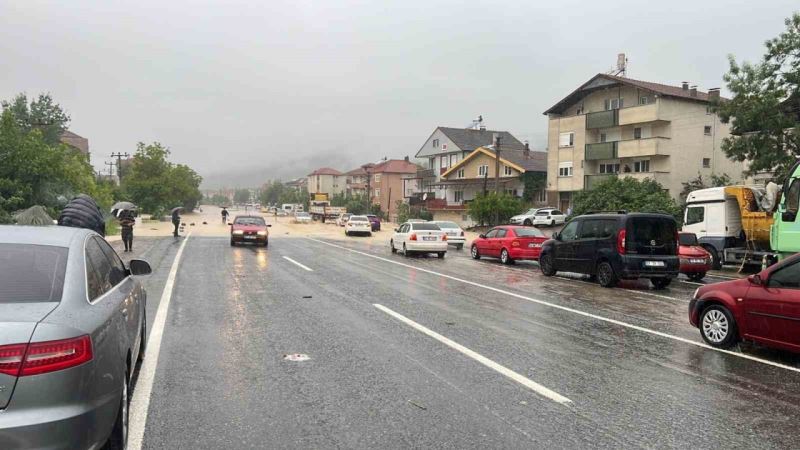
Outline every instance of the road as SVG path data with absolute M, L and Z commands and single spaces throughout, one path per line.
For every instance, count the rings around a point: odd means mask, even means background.
M 696 285 L 683 280 L 662 291 L 653 291 L 643 282 L 606 290 L 580 277 L 543 278 L 534 262 L 505 267 L 492 260 L 473 261 L 466 251 L 450 251 L 445 259 L 396 256 L 377 240 L 338 240 L 272 236 L 269 248 L 230 247 L 225 237 L 192 236 L 185 238 L 141 238 L 136 252 L 153 264 L 154 274 L 144 280 L 148 289 L 148 321 L 152 331 L 161 301 L 168 301 L 158 357 L 154 361 L 152 339 L 146 364 L 153 372 L 152 385 L 137 381 L 131 410 L 145 419 L 132 421 L 132 429 L 143 429 L 141 448 L 193 449 L 198 448 L 671 448 L 792 448 L 799 438 L 794 419 L 800 411 L 800 359 L 789 354 L 749 346 L 727 353 L 705 347 L 686 317 L 687 302 Z M 176 267 L 173 290 L 162 296 L 173 263 Z M 302 362 L 284 358 L 297 353 L 310 357 Z M 186 240 L 179 262 L 174 260 Z

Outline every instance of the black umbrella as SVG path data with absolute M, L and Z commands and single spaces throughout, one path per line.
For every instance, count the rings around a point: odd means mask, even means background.
M 135 210 L 139 208 L 134 204 L 130 202 L 125 201 L 121 201 L 116 203 L 111 207 L 111 212 L 122 210 Z
M 172 209 L 171 209 L 170 213 L 172 214 L 175 213 L 176 210 L 179 211 L 183 210 L 185 208 L 181 207 L 176 207 Z

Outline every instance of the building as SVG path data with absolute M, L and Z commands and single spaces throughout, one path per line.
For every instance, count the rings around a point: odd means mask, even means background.
M 549 117 L 548 132 L 548 165 L 547 188 L 550 201 L 562 210 L 567 210 L 572 204 L 574 192 L 591 188 L 605 178 L 625 175 L 639 179 L 650 178 L 661 184 L 676 200 L 682 188 L 682 183 L 700 174 L 706 179 L 712 174 L 728 174 L 734 181 L 741 181 L 744 165 L 726 158 L 720 147 L 721 140 L 729 135 L 729 129 L 709 107 L 711 101 L 719 98 L 719 89 L 702 92 L 685 82 L 680 86 L 672 86 L 603 74 L 598 74 L 543 113 Z
M 284 187 L 285 186 L 290 189 L 299 190 L 307 189 L 308 185 L 308 177 L 302 177 L 295 179 L 291 180 L 284 183 Z
M 339 194 L 343 193 L 345 189 L 345 176 L 337 170 L 325 167 L 314 171 L 307 176 L 308 193 L 326 193 L 330 195 Z
M 363 165 L 344 174 L 346 178 L 345 183 L 345 194 L 348 196 L 366 195 L 368 173 Z
M 89 146 L 88 139 L 78 135 L 66 129 L 60 136 L 60 141 L 65 144 L 75 149 L 88 156 L 89 154 Z
M 405 201 L 406 196 L 405 189 L 406 180 L 409 176 L 416 175 L 418 169 L 417 165 L 409 161 L 407 157 L 401 160 L 397 159 L 386 160 L 368 167 L 370 196 L 371 203 L 379 205 L 385 216 L 391 221 L 397 220 L 397 201 Z

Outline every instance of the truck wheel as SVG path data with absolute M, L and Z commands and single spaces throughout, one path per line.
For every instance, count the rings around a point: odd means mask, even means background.
M 712 269 L 716 270 L 720 270 L 722 267 L 721 255 L 715 248 L 709 245 L 706 245 L 702 247 L 710 254 L 712 262 Z

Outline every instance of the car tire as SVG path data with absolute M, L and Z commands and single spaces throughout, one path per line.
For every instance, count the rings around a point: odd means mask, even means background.
M 505 248 L 501 250 L 500 259 L 501 263 L 507 265 L 512 265 L 514 262 L 512 258 L 510 256 L 507 249 L 505 249 Z
M 665 289 L 668 285 L 669 286 L 672 280 L 671 278 L 653 278 L 650 280 L 654 288 L 654 289 L 659 290 Z
M 476 245 L 472 245 L 471 248 L 470 253 L 472 258 L 477 260 L 481 259 L 481 256 L 478 249 Z
M 268 238 L 263 244 L 264 249 L 265 248 L 268 248 L 269 244 Z
M 397 249 L 395 248 L 393 240 L 390 240 L 390 247 L 391 253 L 397 253 Z
M 706 275 L 706 272 L 694 272 L 696 273 L 691 273 L 687 274 L 688 278 L 693 281 L 698 282 L 702 280 Z
M 437 252 L 437 256 L 440 260 L 441 259 L 445 258 L 446 252 Z
M 409 256 L 409 252 L 408 251 L 405 242 L 403 245 L 403 255 L 407 257 Z
M 555 275 L 557 271 L 555 269 L 553 262 L 552 256 L 548 254 L 542 255 L 539 259 L 539 263 L 540 269 L 543 275 L 550 277 Z
M 555 220 L 551 220 L 550 227 L 554 227 L 555 225 Z
M 373 236 L 372 235 L 372 232 L 368 232 L 367 235 L 369 237 Z
M 126 373 L 123 376 L 123 389 L 120 404 L 111 434 L 103 448 L 105 450 L 125 450 L 127 446 L 128 434 L 129 404 L 129 383 L 126 369 Z
M 345 235 L 348 236 L 349 236 L 349 232 L 345 230 Z
M 456 247 L 457 250 L 462 250 L 464 246 L 464 244 L 457 244 Z
M 613 269 L 612 265 L 607 261 L 603 261 L 598 264 L 597 270 L 597 277 L 599 284 L 603 287 L 608 288 L 612 288 L 617 285 L 619 280 Z
M 736 344 L 738 340 L 738 334 L 735 320 L 729 310 L 723 306 L 719 305 L 712 305 L 702 311 L 699 318 L 699 327 L 703 340 L 710 345 L 717 348 L 729 348 Z
M 527 226 L 531 226 L 532 225 L 532 221 L 529 219 L 525 219 L 523 223 L 523 225 Z
M 719 252 L 715 248 L 710 245 L 706 245 L 702 247 L 710 254 L 711 258 L 712 265 L 712 269 L 716 270 L 720 270 L 722 267 L 722 263 L 721 258 Z

